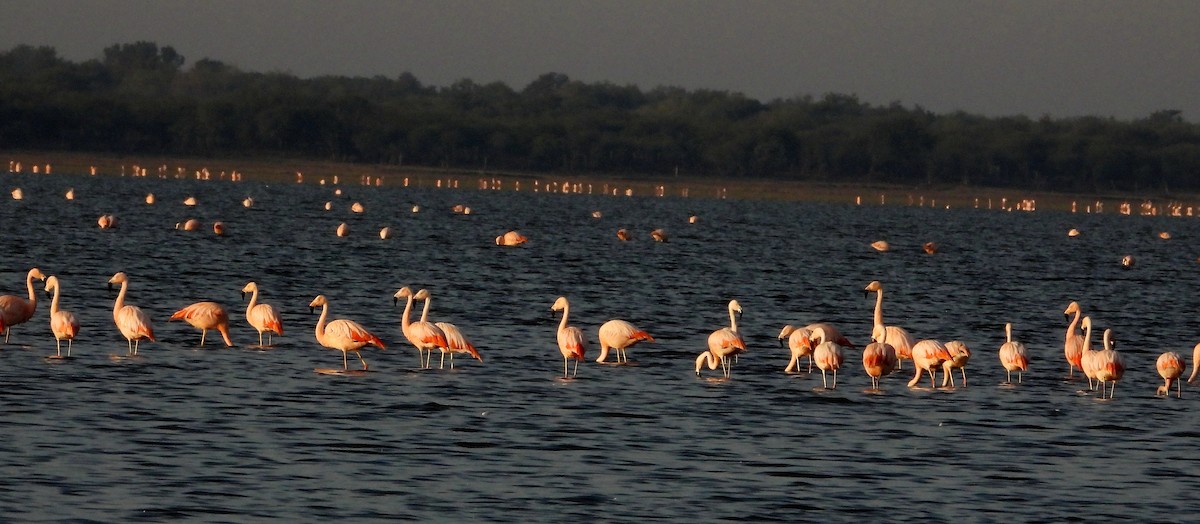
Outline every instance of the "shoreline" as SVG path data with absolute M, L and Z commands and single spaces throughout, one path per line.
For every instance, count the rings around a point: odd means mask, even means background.
M 862 205 L 893 205 L 1033 211 L 1052 210 L 1083 213 L 1100 212 L 1147 215 L 1200 216 L 1200 195 L 1178 195 L 1171 197 L 1124 194 L 1074 194 L 1004 188 L 955 186 L 939 188 L 920 188 L 885 184 L 754 179 L 722 179 L 664 174 L 633 177 L 616 174 L 535 174 L 505 171 L 428 168 L 416 166 L 373 165 L 285 158 L 205 158 L 152 155 L 131 156 L 57 151 L 2 151 L 8 174 L 21 174 L 44 173 L 48 165 L 51 173 L 88 174 L 95 168 L 94 176 L 135 176 L 134 169 L 143 170 L 145 176 L 168 178 L 196 178 L 204 176 L 221 179 L 225 178 L 266 182 L 347 184 L 586 194 L 779 201 L 838 202 Z

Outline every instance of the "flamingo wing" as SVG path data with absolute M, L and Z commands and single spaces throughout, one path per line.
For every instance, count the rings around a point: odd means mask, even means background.
M 134 340 L 147 339 L 153 341 L 155 340 L 153 330 L 149 316 L 136 306 L 127 305 L 118 310 L 115 316 L 115 322 L 121 332 L 127 339 Z
M 374 345 L 382 349 L 386 349 L 384 343 L 377 337 L 356 322 L 344 319 L 340 319 L 330 322 L 325 329 L 325 336 L 332 342 L 337 344 L 336 349 L 357 350 L 367 345 Z
M 464 352 L 468 353 L 473 357 L 481 361 L 483 360 L 481 356 L 473 345 L 462 333 L 455 325 L 447 322 L 438 322 L 434 324 L 443 332 L 448 348 L 454 352 Z
M 283 336 L 283 330 L 280 316 L 276 311 L 274 307 L 268 304 L 258 304 L 249 311 L 247 319 L 249 323 L 259 331 L 271 331 Z
M 558 331 L 557 338 L 560 350 L 566 358 L 573 358 L 577 360 L 583 360 L 586 350 L 584 336 L 582 330 L 573 326 Z

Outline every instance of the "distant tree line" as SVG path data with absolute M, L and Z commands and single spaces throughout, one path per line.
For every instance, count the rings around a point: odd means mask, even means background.
M 500 82 L 481 85 L 465 79 L 446 87 L 426 86 L 406 71 L 393 78 L 328 76 L 303 79 L 290 74 L 245 72 L 216 60 L 200 59 L 185 69 L 185 58 L 168 46 L 140 42 L 108 46 L 100 59 L 76 63 L 62 59 L 52 47 L 19 46 L 0 54 L 0 148 L 198 156 L 281 156 L 368 163 L 518 171 L 748 177 L 919 185 L 976 185 L 1070 191 L 1125 191 L 1162 192 L 1200 190 L 1200 128 L 1168 109 L 1131 122 L 1095 117 L 1056 119 L 1019 116 L 991 118 L 960 112 L 936 115 L 920 107 L 874 106 L 842 93 L 759 101 L 734 92 L 578 82 L 558 73 L 546 73 L 518 91 Z

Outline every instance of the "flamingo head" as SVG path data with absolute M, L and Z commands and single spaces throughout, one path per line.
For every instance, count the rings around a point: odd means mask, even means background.
M 564 309 L 568 307 L 569 305 L 567 298 L 564 296 L 559 296 L 551 307 L 551 311 L 559 311 Z
M 309 303 L 310 313 L 314 313 L 316 307 L 326 306 L 328 302 L 324 295 L 318 295 Z
M 735 299 L 730 301 L 728 305 L 728 308 L 731 313 L 736 313 L 740 319 L 742 313 L 742 309 L 739 302 Z
M 397 305 L 400 299 L 403 298 L 407 299 L 413 297 L 413 293 L 409 287 L 406 286 L 401 288 L 394 294 L 393 299 L 394 306 Z
M 108 282 L 108 287 L 109 291 L 112 291 L 114 285 L 124 284 L 127 283 L 127 275 L 123 272 L 118 272 L 112 276 Z
M 1080 307 L 1078 302 L 1072 301 L 1068 306 L 1064 312 L 1064 317 L 1069 320 L 1071 314 L 1080 312 Z
M 789 324 L 784 326 L 778 336 L 779 343 L 781 348 L 785 346 L 785 339 L 789 338 L 791 334 L 795 331 L 795 327 Z
M 421 289 L 414 295 L 414 299 L 419 300 L 426 300 L 430 297 L 430 293 L 425 289 Z
M 241 291 L 243 301 L 244 301 L 246 293 L 250 293 L 255 292 L 258 290 L 257 286 L 255 282 L 250 282 L 245 285 Z
M 43 281 L 47 278 L 39 269 L 35 267 L 29 271 L 28 276 L 32 278 L 36 278 Z
M 50 276 L 46 278 L 44 286 L 45 291 L 48 297 L 52 295 L 52 291 L 58 288 L 58 280 L 56 276 Z

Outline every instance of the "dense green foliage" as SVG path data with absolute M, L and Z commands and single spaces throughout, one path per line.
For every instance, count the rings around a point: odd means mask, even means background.
M 1178 111 L 1162 111 L 1132 122 L 1094 117 L 1034 120 L 1023 116 L 990 118 L 959 112 L 937 116 L 919 107 L 873 106 L 841 93 L 763 102 L 730 92 L 659 87 L 645 91 L 635 86 L 580 82 L 548 72 L 518 91 L 502 83 L 480 85 L 465 79 L 446 87 L 427 87 L 407 72 L 394 78 L 326 77 L 302 79 L 289 74 L 244 72 L 215 60 L 201 59 L 185 69 L 185 59 L 171 48 L 141 42 L 109 46 L 101 59 L 75 63 L 62 59 L 53 48 L 20 46 L 0 55 L 0 148 L 43 149 L 133 154 L 253 156 L 278 155 L 357 162 L 500 170 L 667 174 L 883 182 L 917 185 L 965 184 L 1073 191 L 1133 190 L 1159 192 L 1200 190 L 1200 127 L 1184 121 Z

